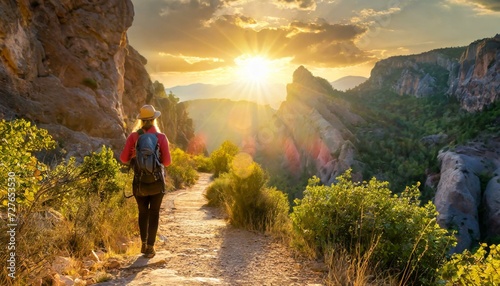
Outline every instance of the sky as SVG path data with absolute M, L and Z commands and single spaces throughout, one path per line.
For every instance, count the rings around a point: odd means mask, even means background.
M 478 39 L 491 37 L 500 32 L 500 0 L 268 0 L 133 0 L 135 14 L 133 23 L 127 32 L 129 44 L 148 60 L 146 67 L 153 81 L 157 80 L 167 87 L 200 83 L 219 85 L 240 82 L 257 85 L 271 83 L 285 84 L 291 82 L 293 71 L 302 65 L 315 75 L 333 81 L 344 76 L 353 75 L 369 77 L 371 69 L 377 61 L 391 56 L 415 54 L 438 48 L 464 46 Z

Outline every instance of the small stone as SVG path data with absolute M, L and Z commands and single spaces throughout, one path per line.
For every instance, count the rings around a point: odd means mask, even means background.
M 310 269 L 315 272 L 327 272 L 328 270 L 328 268 L 326 264 L 321 262 L 315 262 L 310 265 Z
M 109 269 L 116 269 L 121 267 L 121 263 L 117 260 L 115 259 L 111 259 L 113 260 L 108 260 L 106 264 L 106 268 Z
M 83 267 L 89 269 L 90 269 L 95 265 L 95 261 L 89 260 L 87 260 L 83 262 Z
M 87 281 L 80 278 L 77 278 L 73 281 L 75 282 L 75 286 L 85 286 L 87 285 Z
M 57 273 L 60 274 L 65 274 L 71 268 L 72 260 L 71 258 L 67 257 L 57 256 L 52 263 L 52 270 Z
M 75 283 L 70 276 L 60 276 L 59 281 L 60 285 L 70 286 L 75 285 Z

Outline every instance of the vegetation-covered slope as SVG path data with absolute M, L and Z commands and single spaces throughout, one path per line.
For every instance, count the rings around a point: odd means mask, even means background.
M 185 102 L 189 116 L 193 121 L 196 134 L 204 138 L 208 152 L 212 152 L 226 140 L 228 140 L 242 147 L 247 152 L 254 153 L 256 147 L 254 137 L 260 129 L 271 121 L 276 111 L 268 106 L 258 104 L 246 101 L 234 101 L 226 99 L 199 99 Z
M 500 127 L 498 123 L 500 116 L 500 104 L 496 103 L 480 113 L 471 113 L 461 110 L 457 100 L 442 94 L 421 98 L 417 98 L 410 96 L 401 96 L 387 90 L 380 90 L 367 93 L 351 92 L 346 94 L 346 98 L 353 103 L 353 108 L 369 122 L 355 130 L 358 141 L 356 145 L 359 158 L 365 165 L 363 172 L 365 179 L 374 176 L 391 182 L 393 191 L 404 191 L 404 187 L 417 181 L 426 182 L 428 176 L 439 172 L 437 157 L 438 151 L 445 147 L 452 147 L 458 144 L 462 144 L 483 134 L 498 134 Z M 424 195 L 429 199 L 433 197 L 431 193 L 424 191 Z M 437 181 L 431 182 L 426 187 L 436 187 Z

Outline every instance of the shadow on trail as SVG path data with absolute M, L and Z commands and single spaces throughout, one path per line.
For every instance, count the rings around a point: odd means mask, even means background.
M 226 228 L 221 230 L 219 233 L 223 240 L 219 251 L 218 262 L 217 260 L 218 266 L 221 271 L 221 279 L 230 285 L 238 285 L 251 283 L 256 274 L 254 268 L 259 265 L 259 261 L 265 258 L 266 255 L 265 250 L 266 246 L 262 236 L 248 231 L 229 226 Z

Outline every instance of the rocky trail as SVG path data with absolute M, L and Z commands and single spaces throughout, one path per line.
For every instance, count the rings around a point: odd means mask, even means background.
M 112 285 L 324 285 L 325 266 L 320 263 L 296 257 L 291 250 L 271 237 L 263 234 L 234 228 L 227 224 L 223 215 L 215 208 L 207 207 L 203 193 L 210 182 L 210 175 L 202 173 L 196 185 L 167 194 L 164 198 L 160 216 L 159 239 L 156 246 L 157 254 L 153 259 L 147 259 L 139 255 L 130 259 L 128 264 L 115 271 L 113 280 L 98 284 L 103 286 Z

